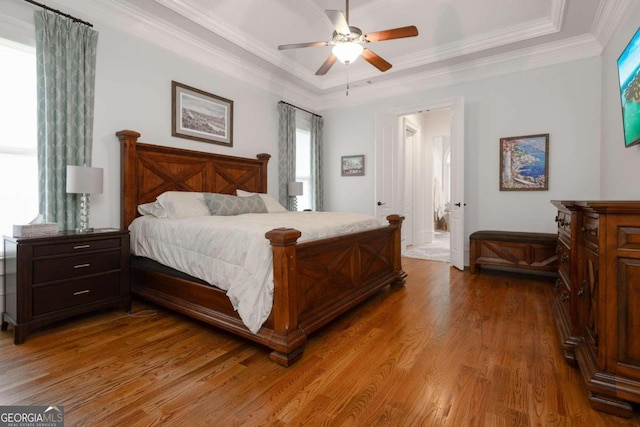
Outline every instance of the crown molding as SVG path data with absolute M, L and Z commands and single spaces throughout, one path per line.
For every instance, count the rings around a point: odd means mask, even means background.
M 634 3 L 634 0 L 601 0 L 599 4 L 593 24 L 590 31 L 596 38 L 603 48 L 607 46 L 613 35 Z
M 351 86 L 348 98 L 341 91 L 323 95 L 318 109 L 321 111 L 358 105 L 384 98 L 413 94 L 417 92 L 442 87 L 518 72 L 549 66 L 572 61 L 600 56 L 602 48 L 595 38 L 591 35 L 583 35 L 557 42 L 553 42 L 516 51 L 450 66 L 444 67 L 405 77 L 369 85 L 365 82 L 359 82 Z
M 543 18 L 507 28 L 483 34 L 478 36 L 447 44 L 419 53 L 414 52 L 406 54 L 394 60 L 393 71 L 396 72 L 428 64 L 490 49 L 536 37 L 557 33 L 560 29 L 553 20 L 559 19 L 556 15 L 553 19 Z M 332 76 L 325 79 L 322 89 L 326 90 L 340 86 L 344 84 L 344 76 Z M 367 80 L 380 74 L 374 70 L 350 74 L 354 80 Z M 560 4 L 563 12 L 565 4 L 563 0 L 554 0 L 554 4 Z
M 74 8 L 70 7 L 73 0 L 61 0 L 67 2 L 62 5 L 72 13 L 81 12 L 94 21 L 99 17 L 100 22 L 124 32 L 135 36 L 152 44 L 168 50 L 180 56 L 201 64 L 206 67 L 217 71 L 242 84 L 279 96 L 285 96 L 299 105 L 315 105 L 317 96 L 312 92 L 301 87 L 282 77 L 269 73 L 253 64 L 238 57 L 169 23 L 160 20 L 141 9 L 124 0 L 106 0 L 87 2 L 83 1 L 73 3 Z M 96 22 L 96 29 L 103 25 Z
M 552 0 L 550 7 L 550 13 L 549 18 L 551 22 L 557 29 L 557 32 L 561 30 L 564 17 L 564 14 L 566 10 L 566 0 Z
M 566 0 L 551 0 L 548 16 L 503 29 L 497 30 L 421 52 L 406 54 L 393 61 L 394 72 L 489 49 L 528 39 L 560 32 L 563 14 L 566 8 Z M 344 78 L 338 75 L 321 78 L 310 73 L 308 69 L 302 66 L 296 61 L 291 60 L 277 50 L 240 28 L 229 24 L 216 16 L 204 13 L 184 0 L 153 0 L 157 3 L 192 21 L 257 56 L 280 68 L 286 69 L 289 73 L 320 90 L 328 90 L 342 85 Z M 381 8 L 397 3 L 398 0 L 375 0 L 353 9 L 358 14 L 372 13 Z M 309 0 L 302 0 L 301 3 L 308 7 L 310 11 L 320 19 L 326 19 L 325 12 Z M 351 75 L 354 80 L 363 80 L 377 75 L 376 70 L 363 70 Z
M 185 0 L 152 0 L 157 3 L 190 20 L 245 50 L 259 57 L 280 68 L 286 69 L 289 73 L 315 87 L 322 90 L 322 80 L 314 74 L 310 74 L 308 69 L 302 66 L 296 61 L 291 60 L 266 44 L 261 40 L 252 36 L 247 32 L 238 27 L 231 25 L 224 20 L 210 14 L 206 14 Z M 301 3 L 308 7 L 319 19 L 327 19 L 325 13 L 308 0 L 302 0 Z
M 556 33 L 561 30 L 562 19 L 566 5 L 565 0 L 552 0 L 549 16 L 498 30 L 484 33 L 474 37 L 470 37 L 457 42 L 447 44 L 418 55 L 412 54 L 403 56 L 399 62 L 404 68 L 409 68 L 472 53 L 478 52 L 521 41 Z

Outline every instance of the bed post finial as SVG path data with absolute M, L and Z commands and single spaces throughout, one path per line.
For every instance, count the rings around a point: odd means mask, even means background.
M 120 225 L 121 229 L 127 229 L 130 224 L 136 216 L 136 196 L 135 192 L 137 187 L 134 183 L 136 178 L 135 168 L 136 156 L 136 144 L 141 133 L 129 130 L 123 130 L 115 133 L 121 144 L 121 180 L 120 184 L 121 190 L 120 210 L 121 212 Z
M 268 193 L 267 178 L 268 180 L 267 168 L 268 162 L 271 157 L 271 155 L 267 153 L 261 153 L 257 155 L 258 160 L 262 161 L 262 166 L 260 174 L 260 179 L 261 181 L 259 185 L 260 187 L 260 192 L 264 193 Z

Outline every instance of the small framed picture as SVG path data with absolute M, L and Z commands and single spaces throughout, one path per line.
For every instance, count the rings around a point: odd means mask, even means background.
M 543 191 L 548 190 L 549 152 L 549 134 L 534 135 L 500 138 L 500 191 Z
M 348 156 L 342 156 L 341 161 L 341 176 L 364 176 L 365 166 L 364 155 L 352 155 Z
M 172 81 L 172 136 L 233 147 L 233 101 Z

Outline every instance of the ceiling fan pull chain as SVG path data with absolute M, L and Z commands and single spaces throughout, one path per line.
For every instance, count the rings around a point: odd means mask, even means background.
M 346 74 L 347 78 L 346 89 L 346 96 L 350 95 L 349 94 L 349 64 L 346 64 Z

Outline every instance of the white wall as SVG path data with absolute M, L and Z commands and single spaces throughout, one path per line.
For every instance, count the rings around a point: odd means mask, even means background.
M 411 107 L 463 95 L 465 103 L 465 235 L 480 229 L 496 229 L 539 232 L 555 232 L 554 209 L 550 203 L 551 199 L 566 199 L 597 198 L 600 193 L 599 155 L 600 123 L 600 58 L 592 58 L 413 94 L 374 102 L 364 105 L 325 112 L 325 168 L 326 207 L 332 210 L 374 213 L 375 205 L 373 160 L 374 152 L 374 119 L 376 113 L 401 111 Z M 499 139 L 503 137 L 533 134 L 550 133 L 550 154 L 549 191 L 499 192 Z M 367 156 L 368 173 L 357 182 L 341 177 L 338 168 L 340 155 L 362 153 Z
M 269 192 L 277 196 L 277 106 L 278 98 L 234 80 L 114 28 L 96 18 L 91 18 L 91 22 L 99 33 L 96 80 L 93 157 L 93 166 L 103 167 L 105 171 L 103 195 L 92 195 L 91 212 L 91 225 L 98 227 L 120 226 L 120 147 L 114 132 L 125 129 L 134 130 L 141 133 L 141 141 L 156 144 L 224 154 L 251 157 L 263 152 L 271 154 L 269 173 Z M 234 101 L 233 147 L 229 147 L 171 137 L 171 84 L 173 80 Z M 9 8 L 0 12 L 20 27 L 33 28 L 33 12 L 36 8 L 23 2 L 9 2 Z
M 638 28 L 640 21 L 640 6 L 636 3 L 608 45 L 602 56 L 602 128 L 601 151 L 601 172 L 602 180 L 600 198 L 614 200 L 640 199 L 640 145 L 625 148 L 617 67 L 617 59 Z

